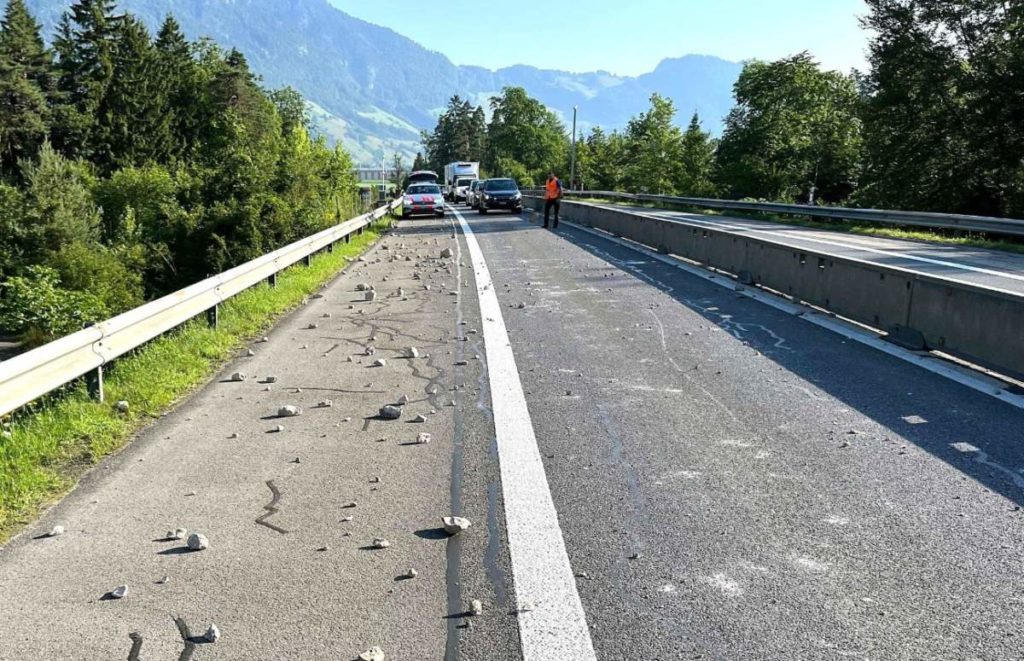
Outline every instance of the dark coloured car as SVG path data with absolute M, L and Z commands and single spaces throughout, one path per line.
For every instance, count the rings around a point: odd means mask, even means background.
M 436 184 L 421 183 L 410 185 L 404 193 L 402 200 L 402 210 L 401 214 L 403 218 L 408 218 L 414 215 L 435 215 L 442 218 L 445 212 L 443 194 L 440 187 Z
M 491 210 L 507 210 L 513 213 L 522 213 L 522 196 L 514 179 L 498 178 L 485 180 L 480 186 L 476 194 L 477 207 L 480 214 L 485 214 Z

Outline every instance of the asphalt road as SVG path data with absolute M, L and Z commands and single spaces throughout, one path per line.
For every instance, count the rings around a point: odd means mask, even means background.
M 553 233 L 516 216 L 467 214 L 464 233 L 455 221 L 414 220 L 277 327 L 253 358 L 239 358 L 205 389 L 144 432 L 132 446 L 94 471 L 73 494 L 0 552 L 0 659 L 129 659 L 134 631 L 143 637 L 138 659 L 348 659 L 377 644 L 393 659 L 502 660 L 509 659 L 1017 659 L 1024 635 L 1024 476 L 1023 411 L 588 231 L 566 225 Z M 190 554 L 162 535 L 178 525 L 206 533 L 211 548 Z M 547 654 L 535 652 L 550 625 L 569 631 L 582 622 L 585 639 L 566 652 L 554 638 Z M 198 636 L 214 621 L 223 633 L 217 644 L 185 641 L 173 618 L 180 617 Z M 466 515 L 474 526 L 452 539 L 437 531 L 440 515 Z M 407 394 L 411 401 L 400 421 L 375 420 L 378 408 Z M 305 407 L 300 418 L 271 418 L 284 403 Z M 363 303 L 359 282 L 375 284 L 378 300 Z M 120 583 L 131 589 L 122 601 L 101 598 Z M 36 538 L 57 523 L 68 529 L 60 538 Z M 367 550 L 376 536 L 389 539 L 390 549 Z M 221 382 L 240 369 L 250 376 L 242 383 Z M 401 358 L 408 345 L 431 357 Z M 269 392 L 254 379 L 278 375 Z M 412 444 L 420 432 L 432 433 L 429 445 Z M 468 614 L 473 599 L 482 601 L 483 614 Z M 377 356 L 361 355 L 373 335 Z M 397 580 L 412 566 L 416 579 Z
M 468 215 L 495 280 L 558 514 L 598 658 L 825 659 L 1014 659 L 1022 654 L 1024 582 L 1019 570 L 1024 554 L 1021 505 L 1024 500 L 1024 412 L 663 263 L 612 241 L 564 224 L 555 234 L 514 217 Z
M 865 261 L 923 273 L 956 281 L 1017 293 L 1024 294 L 1024 255 L 995 250 L 920 241 L 858 235 L 727 216 L 707 215 L 614 204 L 614 208 L 626 208 L 636 212 L 661 218 L 733 231 L 739 234 L 769 240 L 795 248 Z

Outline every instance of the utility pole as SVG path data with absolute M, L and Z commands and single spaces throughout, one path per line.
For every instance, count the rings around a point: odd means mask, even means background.
M 572 144 L 571 159 L 571 168 L 569 184 L 570 191 L 574 189 L 575 181 L 576 144 L 577 134 L 576 136 L 577 127 L 577 114 L 578 106 L 574 105 L 573 112 Z
M 382 202 L 386 199 L 387 193 L 386 161 L 386 151 L 382 151 L 382 158 L 381 162 L 382 166 L 381 177 L 382 175 L 382 186 L 380 198 Z

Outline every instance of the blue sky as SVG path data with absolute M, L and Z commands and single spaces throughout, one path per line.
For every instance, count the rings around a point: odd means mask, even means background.
M 867 35 L 859 26 L 858 17 L 867 11 L 862 0 L 600 0 L 557 2 L 530 0 L 492 2 L 485 0 L 444 0 L 436 3 L 419 0 L 330 0 L 334 5 L 359 18 L 393 29 L 430 49 L 443 53 L 457 64 L 474 64 L 493 69 L 518 63 L 579 72 L 601 69 L 624 75 L 635 75 L 652 70 L 661 59 L 690 53 L 714 55 L 736 61 L 753 58 L 774 59 L 808 49 L 824 66 L 846 71 L 853 67 L 864 68 Z

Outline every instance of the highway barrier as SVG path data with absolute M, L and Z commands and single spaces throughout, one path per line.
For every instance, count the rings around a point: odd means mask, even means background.
M 216 324 L 218 305 L 255 284 L 266 281 L 273 285 L 278 272 L 303 260 L 308 264 L 311 256 L 322 250 L 331 250 L 335 243 L 362 232 L 364 228 L 390 214 L 400 203 L 399 200 L 340 224 L 117 316 L 0 363 L 0 415 L 4 415 L 80 377 L 88 376 L 91 391 L 102 401 L 103 368 L 116 358 L 205 312 L 211 324 Z
M 907 269 L 806 249 L 799 249 L 726 229 L 713 229 L 706 225 L 653 217 L 641 211 L 563 200 L 560 213 L 567 220 L 642 244 L 666 254 L 675 255 L 736 276 L 743 283 L 762 286 L 837 315 L 886 332 L 887 339 L 915 350 L 937 350 L 1016 378 L 1024 377 L 1024 342 L 1020 342 L 1024 321 L 1024 297 L 1011 292 L 953 280 Z M 543 198 L 529 195 L 524 198 L 526 206 L 542 212 Z
M 848 221 L 860 221 L 900 226 L 982 233 L 995 236 L 1024 237 L 1024 220 L 967 215 L 836 207 L 699 198 L 603 191 L 567 191 L 565 197 L 596 198 L 625 203 L 681 206 L 721 211 L 741 211 L 751 213 L 785 215 Z M 524 193 L 539 194 L 541 191 L 524 191 Z

